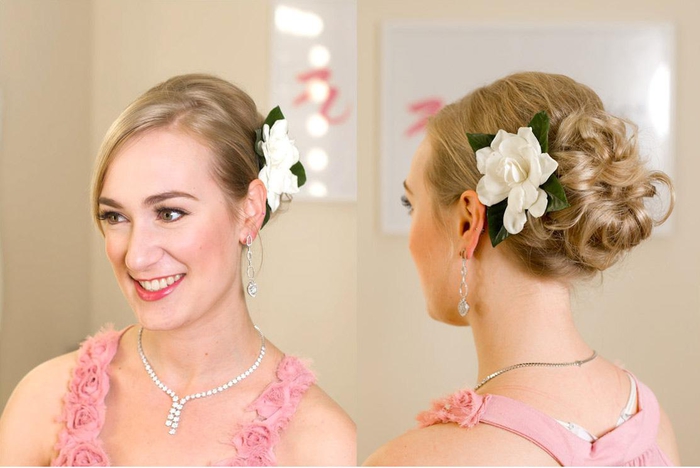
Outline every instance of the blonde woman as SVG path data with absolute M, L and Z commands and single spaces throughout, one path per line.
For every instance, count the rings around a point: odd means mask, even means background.
M 436 401 L 431 409 L 419 415 L 419 427 L 384 445 L 365 462 L 370 465 L 666 465 L 679 463 L 673 430 L 651 390 L 629 373 L 597 354 L 577 332 L 571 313 L 570 286 L 611 266 L 626 252 L 648 238 L 655 223 L 664 222 L 672 208 L 655 221 L 643 202 L 658 195 L 656 185 L 672 186 L 666 174 L 646 169 L 638 153 L 633 125 L 607 113 L 594 91 L 565 76 L 540 73 L 524 73 L 508 76 L 476 91 L 440 111 L 429 123 L 427 136 L 417 151 L 405 182 L 405 203 L 412 218 L 409 246 L 422 283 L 430 317 L 451 325 L 471 326 L 478 358 L 478 385 Z
M 0 464 L 9 465 L 278 465 L 347 465 L 355 462 L 354 425 L 342 409 L 315 385 L 315 377 L 302 361 L 279 350 L 251 323 L 244 294 L 256 295 L 253 271 L 243 281 L 241 269 L 250 245 L 284 194 L 294 193 L 303 182 L 303 169 L 286 131 L 287 123 L 277 109 L 264 121 L 251 98 L 232 84 L 209 75 L 183 75 L 159 84 L 132 103 L 112 125 L 102 145 L 93 185 L 94 217 L 105 239 L 105 249 L 119 284 L 136 317 L 137 325 L 120 331 L 107 329 L 85 341 L 79 351 L 49 361 L 29 373 L 17 387 L 0 420 Z

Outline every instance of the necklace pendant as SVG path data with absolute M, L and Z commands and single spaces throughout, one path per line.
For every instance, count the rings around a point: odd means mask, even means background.
M 165 422 L 165 425 L 170 428 L 169 432 L 170 436 L 176 434 L 179 425 L 180 415 L 184 405 L 185 400 L 179 400 L 176 394 L 173 398 L 173 402 L 168 416 Z

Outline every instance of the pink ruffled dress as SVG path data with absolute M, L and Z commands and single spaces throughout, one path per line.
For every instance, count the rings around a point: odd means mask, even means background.
M 106 407 L 104 401 L 109 389 L 109 366 L 117 350 L 120 337 L 125 332 L 106 329 L 84 341 L 78 353 L 77 364 L 73 372 L 68 391 L 63 399 L 64 405 L 60 420 L 64 424 L 55 447 L 58 453 L 51 466 L 110 466 L 110 461 L 99 438 L 105 419 Z M 232 447 L 232 457 L 212 464 L 216 466 L 276 466 L 274 448 L 307 389 L 315 383 L 315 377 L 299 358 L 285 355 L 277 369 L 277 381 L 270 383 L 255 401 L 246 410 L 256 412 L 251 422 L 242 426 L 229 442 Z
M 499 395 L 480 395 L 469 389 L 463 389 L 452 395 L 434 402 L 430 410 L 421 413 L 416 417 L 421 428 L 442 423 L 455 423 L 464 428 L 470 428 L 480 423 L 497 427 L 523 437 L 541 448 L 563 466 L 672 466 L 671 462 L 656 443 L 660 414 L 659 405 L 652 391 L 634 378 L 638 397 L 638 411 L 622 424 L 592 442 L 584 440 L 566 428 L 557 420 L 522 402 Z

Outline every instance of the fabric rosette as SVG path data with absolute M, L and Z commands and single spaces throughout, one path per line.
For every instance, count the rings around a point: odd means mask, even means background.
M 299 159 L 299 152 L 293 140 L 288 137 L 288 123 L 278 105 L 271 111 L 265 120 L 261 129 L 256 130 L 256 139 L 255 150 L 257 155 L 260 170 L 258 176 L 265 186 L 267 190 L 266 216 L 263 222 L 263 227 L 267 222 L 271 214 L 278 209 L 283 195 L 290 195 L 298 193 L 300 187 L 304 185 L 306 181 L 305 169 Z
M 476 190 L 480 201 L 487 206 L 487 216 L 490 238 L 494 247 L 508 237 L 521 232 L 527 220 L 527 215 L 538 218 L 549 212 L 561 210 L 569 206 L 564 190 L 555 173 L 559 165 L 548 153 L 549 116 L 543 111 L 535 115 L 527 127 L 520 127 L 516 135 L 501 129 L 494 135 L 480 134 L 466 134 L 477 159 L 477 168 L 483 176 L 478 183 Z

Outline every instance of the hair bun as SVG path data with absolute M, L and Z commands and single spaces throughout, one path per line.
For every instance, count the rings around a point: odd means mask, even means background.
M 669 177 L 661 171 L 649 171 L 639 154 L 637 138 L 637 126 L 630 122 L 613 116 L 601 109 L 583 109 L 566 116 L 560 123 L 549 153 L 559 162 L 560 180 L 565 188 L 571 207 L 560 212 L 551 213 L 545 227 L 562 233 L 567 255 L 585 271 L 592 273 L 606 269 L 618 260 L 622 254 L 650 236 L 654 226 L 663 223 L 671 213 L 673 201 L 661 218 L 655 220 L 645 201 L 658 196 L 657 184 L 673 187 Z

